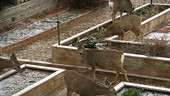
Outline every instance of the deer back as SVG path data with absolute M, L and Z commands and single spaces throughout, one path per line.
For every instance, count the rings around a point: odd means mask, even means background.
M 79 94 L 81 95 L 79 96 L 91 96 L 102 95 L 107 94 L 109 96 L 115 96 L 115 91 L 109 91 L 109 89 L 104 87 L 102 87 L 98 85 L 93 81 L 92 80 L 85 77 L 75 71 L 70 70 L 72 71 L 67 71 L 65 75 L 65 82 L 68 90 L 69 89 L 71 91 L 75 92 Z
M 105 39 L 103 38 L 109 37 L 115 35 L 119 35 L 123 33 L 119 31 L 122 31 L 120 30 L 120 26 L 119 25 L 121 24 L 117 23 L 120 21 L 116 21 L 110 25 L 107 29 L 102 28 L 99 32 L 97 36 L 96 35 L 96 39 L 100 40 L 98 41 Z
M 123 52 L 116 50 L 99 50 L 95 49 L 97 50 L 92 49 L 88 49 L 86 54 L 87 54 L 86 58 L 85 59 L 88 64 L 94 64 L 104 68 L 111 67 L 116 67 L 123 66 L 124 57 Z
M 65 75 L 64 80 L 65 78 L 65 83 L 67 87 L 67 89 L 71 89 L 69 90 L 77 93 L 80 94 L 80 91 L 84 91 L 85 89 L 85 85 L 87 87 L 91 87 L 91 85 L 89 85 L 89 82 L 92 82 L 90 79 L 86 78 L 80 74 L 75 71 L 71 70 L 68 70 Z M 87 88 L 86 90 L 88 91 Z
M 141 22 L 142 20 L 140 16 L 134 15 L 129 15 L 131 16 L 126 16 L 121 19 L 120 18 L 120 22 L 122 22 L 122 25 L 125 26 L 127 24 L 131 24 L 131 25 L 134 29 L 135 27 L 139 28 L 141 26 Z
M 120 2 L 119 1 L 120 11 L 125 12 L 131 12 L 133 10 L 131 1 L 129 0 L 119 0 Z
M 108 2 L 111 9 L 116 12 L 118 11 L 127 12 L 128 11 L 129 12 L 133 10 L 131 1 L 129 0 L 109 0 L 109 2 Z

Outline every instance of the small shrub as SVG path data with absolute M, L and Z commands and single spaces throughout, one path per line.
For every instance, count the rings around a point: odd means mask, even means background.
M 159 11 L 161 12 L 165 10 L 163 7 L 159 7 Z
M 122 45 L 121 48 L 122 51 L 124 52 L 137 54 L 141 54 L 146 53 L 146 50 L 142 50 L 144 49 L 144 46 L 142 45 Z
M 151 8 L 148 6 L 149 7 L 145 7 L 141 9 L 141 10 L 136 13 L 138 16 L 139 16 L 150 13 L 151 12 Z
M 131 88 L 129 89 L 122 94 L 121 96 L 142 96 L 141 92 L 142 94 L 142 91 L 140 90 L 135 88 Z
M 167 40 L 166 41 L 166 36 L 162 37 L 159 41 L 159 39 L 155 37 L 156 38 L 152 40 L 148 40 L 144 42 L 144 44 L 145 48 L 149 48 L 149 52 L 150 56 L 157 56 L 164 57 L 168 57 L 169 50 L 170 46 Z
M 84 47 L 87 48 L 96 48 L 96 44 L 95 46 L 96 43 L 92 40 L 88 40 L 88 41 L 85 45 Z

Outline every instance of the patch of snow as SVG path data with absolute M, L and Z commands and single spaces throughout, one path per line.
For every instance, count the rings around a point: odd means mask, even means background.
M 170 40 L 170 33 L 152 33 L 148 34 L 146 37 L 145 35 L 145 39 L 156 39 L 161 40 L 163 38 L 166 40 Z

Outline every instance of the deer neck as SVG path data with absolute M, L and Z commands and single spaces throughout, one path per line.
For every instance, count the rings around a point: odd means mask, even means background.
M 108 88 L 107 90 L 107 88 L 96 85 L 96 90 L 94 90 L 97 96 L 98 95 L 103 95 L 108 93 L 109 92 L 110 92 Z
M 80 55 L 85 59 L 87 56 L 87 52 L 85 48 L 83 50 L 83 54 Z
M 104 37 L 109 37 L 113 35 L 113 30 L 110 28 L 109 28 L 104 32 L 107 34 L 104 34 Z

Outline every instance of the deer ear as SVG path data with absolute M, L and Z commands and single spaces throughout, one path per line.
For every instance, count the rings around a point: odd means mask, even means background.
M 98 33 L 100 30 L 99 26 L 96 30 L 97 30 Z
M 15 54 L 13 52 L 10 57 L 10 59 L 12 63 L 12 64 L 16 65 L 15 62 L 18 62 Z
M 78 40 L 77 45 L 78 48 L 83 46 L 84 44 L 84 42 L 82 40 L 81 42 L 79 41 Z
M 100 31 L 99 32 L 99 33 L 104 31 L 106 30 L 102 27 Z
M 106 29 L 103 30 L 106 31 Z
M 15 57 L 15 54 L 13 53 L 12 52 L 11 57 Z
M 13 59 L 17 59 L 14 53 L 12 53 L 10 57 L 10 59 L 15 58 Z

